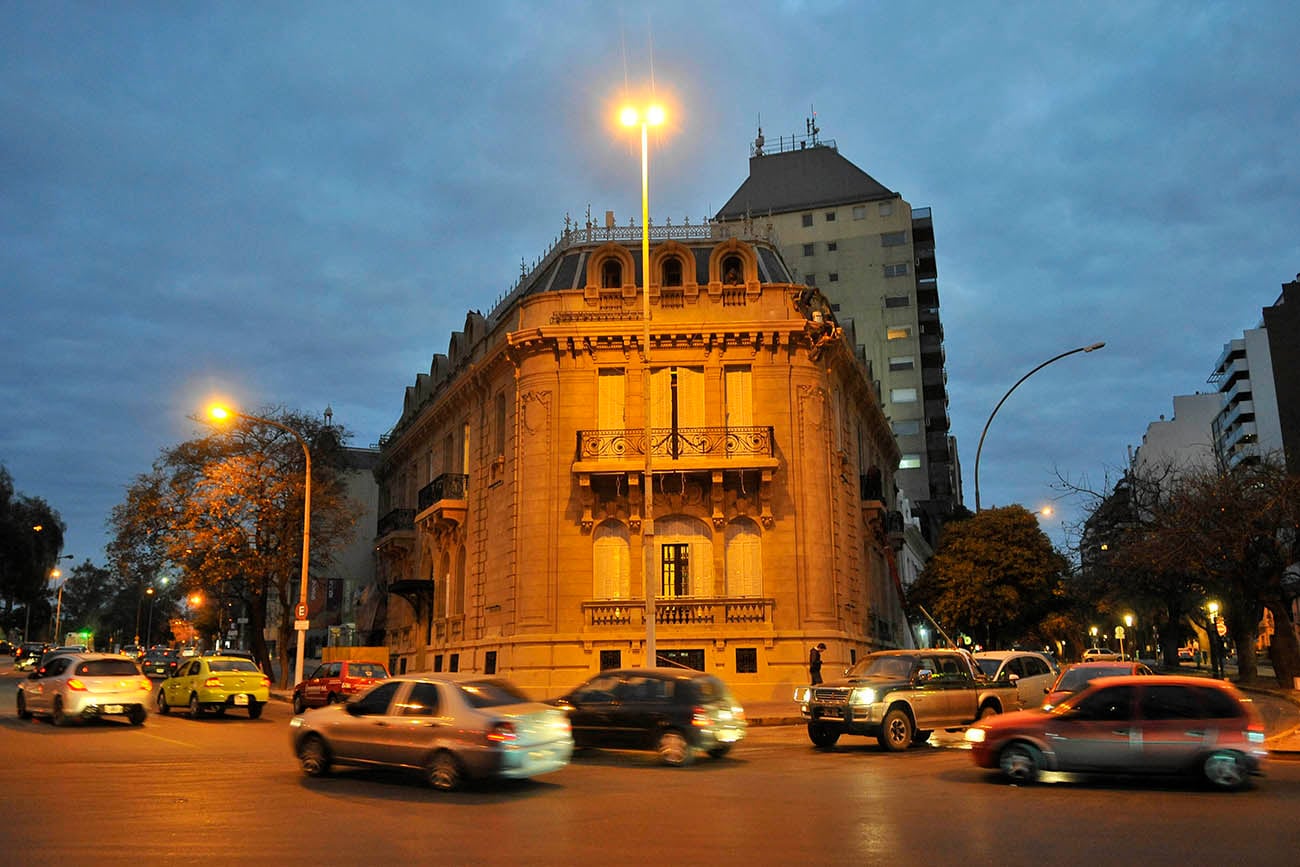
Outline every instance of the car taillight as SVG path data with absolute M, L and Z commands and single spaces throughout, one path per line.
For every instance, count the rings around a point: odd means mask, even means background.
M 699 727 L 707 727 L 711 725 L 712 721 L 707 711 L 704 707 L 697 706 L 693 709 L 692 716 L 692 725 Z
M 203 685 L 206 687 L 214 687 L 219 686 L 221 682 L 219 677 L 211 676 L 205 680 Z
M 509 722 L 498 722 L 487 733 L 487 740 L 498 743 L 512 743 L 517 740 L 517 734 L 514 724 Z
M 84 683 L 78 679 L 73 678 L 67 681 L 68 688 L 75 691 L 85 691 L 86 687 Z
M 270 680 L 268 676 L 262 676 L 262 683 L 263 687 L 269 688 L 270 684 Z
M 137 683 L 137 688 L 144 691 L 152 691 L 152 683 L 146 678 L 141 678 Z

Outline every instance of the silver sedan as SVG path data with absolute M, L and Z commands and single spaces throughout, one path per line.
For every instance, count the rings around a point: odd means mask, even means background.
M 530 700 L 506 679 L 481 675 L 431 674 L 390 678 L 347 702 L 304 711 L 290 721 L 291 746 L 307 776 L 326 775 L 332 765 L 383 766 L 416 769 L 438 790 L 455 790 L 469 778 L 526 778 L 559 770 L 569 762 L 574 747 L 570 724 L 564 711 Z

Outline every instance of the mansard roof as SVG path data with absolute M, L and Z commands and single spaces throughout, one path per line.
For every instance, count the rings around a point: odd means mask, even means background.
M 717 214 L 718 220 L 734 220 L 750 215 L 756 218 L 769 213 L 778 214 L 834 205 L 893 198 L 898 196 L 840 154 L 836 148 L 826 145 L 814 146 L 751 157 L 748 177 Z

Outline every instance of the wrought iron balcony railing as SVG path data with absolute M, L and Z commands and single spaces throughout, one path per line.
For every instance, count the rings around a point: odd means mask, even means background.
M 377 525 L 377 536 L 381 537 L 393 532 L 408 531 L 414 531 L 414 525 L 415 509 L 394 509 L 379 518 Z
M 773 428 L 769 426 L 734 427 L 654 428 L 649 432 L 653 457 L 673 460 L 687 458 L 718 458 L 774 455 Z M 578 430 L 578 461 L 618 460 L 644 456 L 646 452 L 646 435 L 643 429 L 628 430 Z
M 458 473 L 444 473 L 419 490 L 417 494 L 417 511 L 422 512 L 438 502 L 444 500 L 465 500 L 468 483 L 469 475 Z

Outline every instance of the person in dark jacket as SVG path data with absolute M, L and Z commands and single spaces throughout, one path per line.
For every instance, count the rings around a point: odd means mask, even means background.
M 822 661 L 822 652 L 826 650 L 826 646 L 824 642 L 819 642 L 816 646 L 810 649 L 808 668 L 809 666 L 810 683 L 814 685 L 824 682 L 821 675 Z

